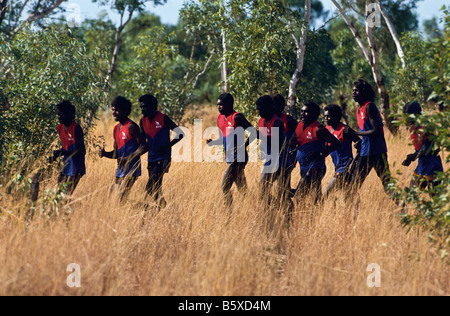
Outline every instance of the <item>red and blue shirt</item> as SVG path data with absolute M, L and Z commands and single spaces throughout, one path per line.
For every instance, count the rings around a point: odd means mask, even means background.
M 375 118 L 375 122 L 379 126 L 381 133 L 377 135 L 367 136 L 362 136 L 361 149 L 360 155 L 364 157 L 378 154 L 387 152 L 387 147 L 385 139 L 382 119 L 380 114 L 377 109 L 377 114 Z M 368 104 L 373 104 L 372 102 L 368 102 L 363 106 L 359 107 L 357 110 L 357 120 L 360 131 L 368 131 L 374 129 L 370 121 L 367 109 Z
M 135 123 L 129 119 L 125 123 L 121 128 L 120 123 L 114 127 L 114 137 L 116 142 L 117 148 L 117 156 L 125 158 L 137 151 L 140 146 L 138 142 L 131 136 L 129 129 L 130 124 Z M 138 177 L 141 176 L 141 161 L 139 156 L 127 163 L 127 165 L 123 167 L 119 166 L 116 173 L 116 177 L 121 178 L 128 176 Z
M 148 162 L 155 162 L 163 160 L 170 160 L 172 152 L 170 145 L 170 130 L 165 124 L 165 115 L 160 112 L 157 112 L 156 116 L 151 122 L 149 118 L 145 117 L 141 118 L 142 125 L 145 135 L 147 142 L 148 150 Z
M 227 163 L 232 163 L 236 161 L 241 162 L 248 162 L 248 153 L 244 148 L 244 156 L 242 156 L 242 153 L 235 149 L 245 145 L 245 134 L 242 134 L 243 138 L 239 139 L 238 134 L 235 132 L 238 127 L 235 120 L 237 115 L 240 115 L 240 113 L 233 111 L 230 115 L 226 116 L 222 114 L 218 115 L 217 121 L 218 127 L 222 135 L 223 144 Z
M 326 147 L 326 143 L 318 138 L 317 133 L 317 128 L 323 126 L 317 121 L 304 128 L 304 123 L 302 122 L 299 123 L 296 130 L 296 135 L 298 144 L 297 159 L 299 163 L 302 177 L 306 176 L 307 173 L 312 169 L 326 169 L 325 156 L 314 160 L 310 158 L 310 153 L 319 152 L 323 152 Z
M 272 164 L 272 149 L 273 143 L 272 136 L 274 133 L 274 126 L 275 122 L 280 121 L 278 122 L 283 123 L 281 119 L 275 115 L 268 121 L 264 118 L 260 118 L 258 125 L 259 125 L 259 130 L 262 137 L 262 150 L 266 155 L 266 159 L 265 166 L 271 166 Z M 283 151 L 282 148 L 283 144 L 278 144 L 278 153 L 277 158 L 279 163 L 281 159 L 281 165 L 278 167 L 285 167 L 284 163 L 286 163 L 286 159 L 285 154 L 287 151 Z M 284 134 L 284 129 L 277 132 Z
M 339 174 L 344 173 L 346 169 L 353 159 L 352 142 L 348 140 L 345 140 L 344 135 L 344 128 L 347 126 L 341 122 L 336 129 L 333 129 L 331 125 L 326 127 L 330 132 L 333 135 L 338 139 L 341 145 L 338 149 L 330 153 L 333 163 L 335 167 L 335 173 Z
M 423 127 L 419 126 L 420 127 L 410 126 L 410 133 L 412 142 L 417 153 L 423 149 L 425 155 L 419 156 L 418 161 L 418 165 L 415 171 L 416 175 L 429 176 L 434 176 L 436 172 L 443 172 L 443 166 L 441 158 L 438 152 L 432 152 L 432 143 L 427 138 L 424 131 Z
M 66 176 L 81 176 L 86 173 L 85 160 L 85 155 L 80 155 L 76 153 L 81 149 L 77 147 L 76 138 L 77 140 L 76 130 L 77 128 L 82 129 L 76 122 L 72 122 L 70 126 L 66 129 L 64 124 L 57 125 L 57 130 L 62 144 L 64 161 L 64 166 L 61 175 Z

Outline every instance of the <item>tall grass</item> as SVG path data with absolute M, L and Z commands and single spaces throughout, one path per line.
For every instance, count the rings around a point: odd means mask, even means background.
M 450 273 L 448 264 L 441 260 L 431 247 L 424 232 L 415 230 L 407 234 L 400 224 L 399 209 L 385 194 L 380 181 L 373 171 L 359 192 L 362 199 L 358 220 L 353 219 L 354 206 L 346 202 L 340 191 L 319 206 L 314 206 L 308 198 L 296 205 L 293 224 L 287 229 L 280 220 L 269 226 L 266 219 L 267 211 L 258 200 L 259 164 L 250 163 L 246 169 L 249 191 L 245 197 L 233 189 L 235 202 L 230 218 L 223 204 L 220 184 L 226 165 L 222 163 L 173 163 L 169 173 L 165 176 L 163 189 L 167 207 L 159 212 L 154 207 L 144 212 L 146 173 L 138 180 L 125 204 L 120 204 L 114 194 L 115 161 L 97 158 L 94 150 L 87 156 L 87 173 L 80 183 L 68 205 L 73 213 L 66 219 L 61 216 L 50 219 L 37 213 L 31 223 L 26 222 L 24 212 L 28 207 L 28 199 L 5 194 L 5 188 L 0 188 L 0 295 L 256 295 L 450 295 Z M 398 176 L 401 184 L 408 185 L 413 169 L 401 167 L 402 158 L 412 150 L 404 134 L 400 139 L 388 136 L 389 160 L 392 171 L 402 168 L 403 174 Z M 70 263 L 79 264 L 81 271 L 81 288 L 68 288 L 66 281 L 70 273 L 65 270 Z M 369 288 L 366 281 L 370 273 L 366 270 L 370 263 L 377 263 L 381 269 L 381 288 Z M 98 123 L 95 136 L 105 136 L 109 150 L 112 146 L 112 121 Z M 56 186 L 57 171 L 42 183 L 41 196 L 45 196 L 45 190 Z M 215 126 L 215 110 L 204 111 L 204 126 Z M 328 158 L 328 172 L 323 185 L 331 178 L 333 168 Z M 292 186 L 298 182 L 300 173 L 297 166 Z M 283 210 L 269 210 L 279 213 Z

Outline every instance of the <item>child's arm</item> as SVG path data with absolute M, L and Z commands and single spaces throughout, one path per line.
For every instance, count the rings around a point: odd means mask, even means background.
M 345 140 L 351 141 L 355 143 L 355 146 L 354 146 L 357 150 L 357 152 L 360 152 L 361 148 L 361 144 L 362 140 L 361 139 L 353 129 L 348 126 L 345 126 L 344 129 L 344 133 L 343 135 Z
M 110 159 L 116 159 L 117 157 L 117 144 L 114 136 L 113 134 L 114 143 L 114 147 L 113 151 L 107 152 L 106 152 L 104 148 L 100 149 L 99 152 L 99 157 L 102 158 L 104 157 Z
M 174 138 L 170 143 L 169 146 L 172 147 L 183 139 L 185 135 L 183 131 L 166 115 L 164 118 L 164 122 L 165 126 L 169 128 L 171 130 L 176 132 L 177 134 Z
M 381 126 L 377 125 L 376 119 L 380 114 L 377 107 L 374 103 L 370 103 L 367 107 L 367 111 L 369 118 L 370 124 L 372 125 L 372 129 L 367 131 L 362 131 L 357 132 L 355 133 L 359 136 L 373 136 L 378 135 L 382 133 Z
M 78 149 L 76 153 L 75 154 L 76 157 L 85 156 L 86 154 L 86 149 L 84 141 L 84 133 L 81 127 L 82 126 L 77 125 L 77 126 L 75 129 L 75 139 L 77 146 Z
M 340 141 L 328 131 L 325 127 L 321 126 L 317 128 L 317 137 L 322 141 L 326 142 L 328 144 L 327 145 L 324 151 L 318 154 L 322 157 L 326 157 L 332 152 L 338 149 L 341 145 Z M 315 157 L 313 158 L 317 158 L 319 157 Z

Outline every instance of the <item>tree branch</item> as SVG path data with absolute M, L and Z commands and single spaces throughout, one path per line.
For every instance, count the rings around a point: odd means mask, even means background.
M 402 63 L 402 68 L 406 68 L 405 56 L 399 37 L 395 29 L 395 27 L 390 19 L 388 14 L 383 6 L 381 2 L 381 0 L 376 0 L 377 3 L 379 7 L 381 13 L 386 23 L 397 48 L 397 52 Z
M 296 118 L 295 108 L 297 87 L 300 80 L 300 77 L 303 70 L 307 39 L 308 32 L 311 15 L 311 0 L 305 0 L 305 9 L 304 20 L 303 25 L 301 31 L 301 36 L 298 40 L 297 54 L 296 63 L 296 68 L 293 74 L 289 84 L 289 91 L 287 105 L 287 111 L 292 117 Z
M 348 17 L 343 9 L 340 5 L 336 0 L 331 0 L 333 3 L 337 8 L 344 20 L 347 25 L 350 29 L 357 42 L 361 49 L 366 59 L 370 64 L 372 67 L 373 63 L 372 57 L 370 54 L 359 33 Z
M 0 27 L 5 17 L 7 8 L 7 4 L 8 0 L 2 0 L 2 2 L 0 4 Z

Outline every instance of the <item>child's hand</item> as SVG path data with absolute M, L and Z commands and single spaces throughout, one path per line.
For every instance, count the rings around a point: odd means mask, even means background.
M 405 159 L 402 163 L 402 165 L 407 167 L 411 165 L 412 161 L 408 159 Z
M 416 160 L 416 155 L 414 154 L 409 154 L 406 159 L 402 162 L 402 165 L 407 167 L 410 166 L 411 163 Z

